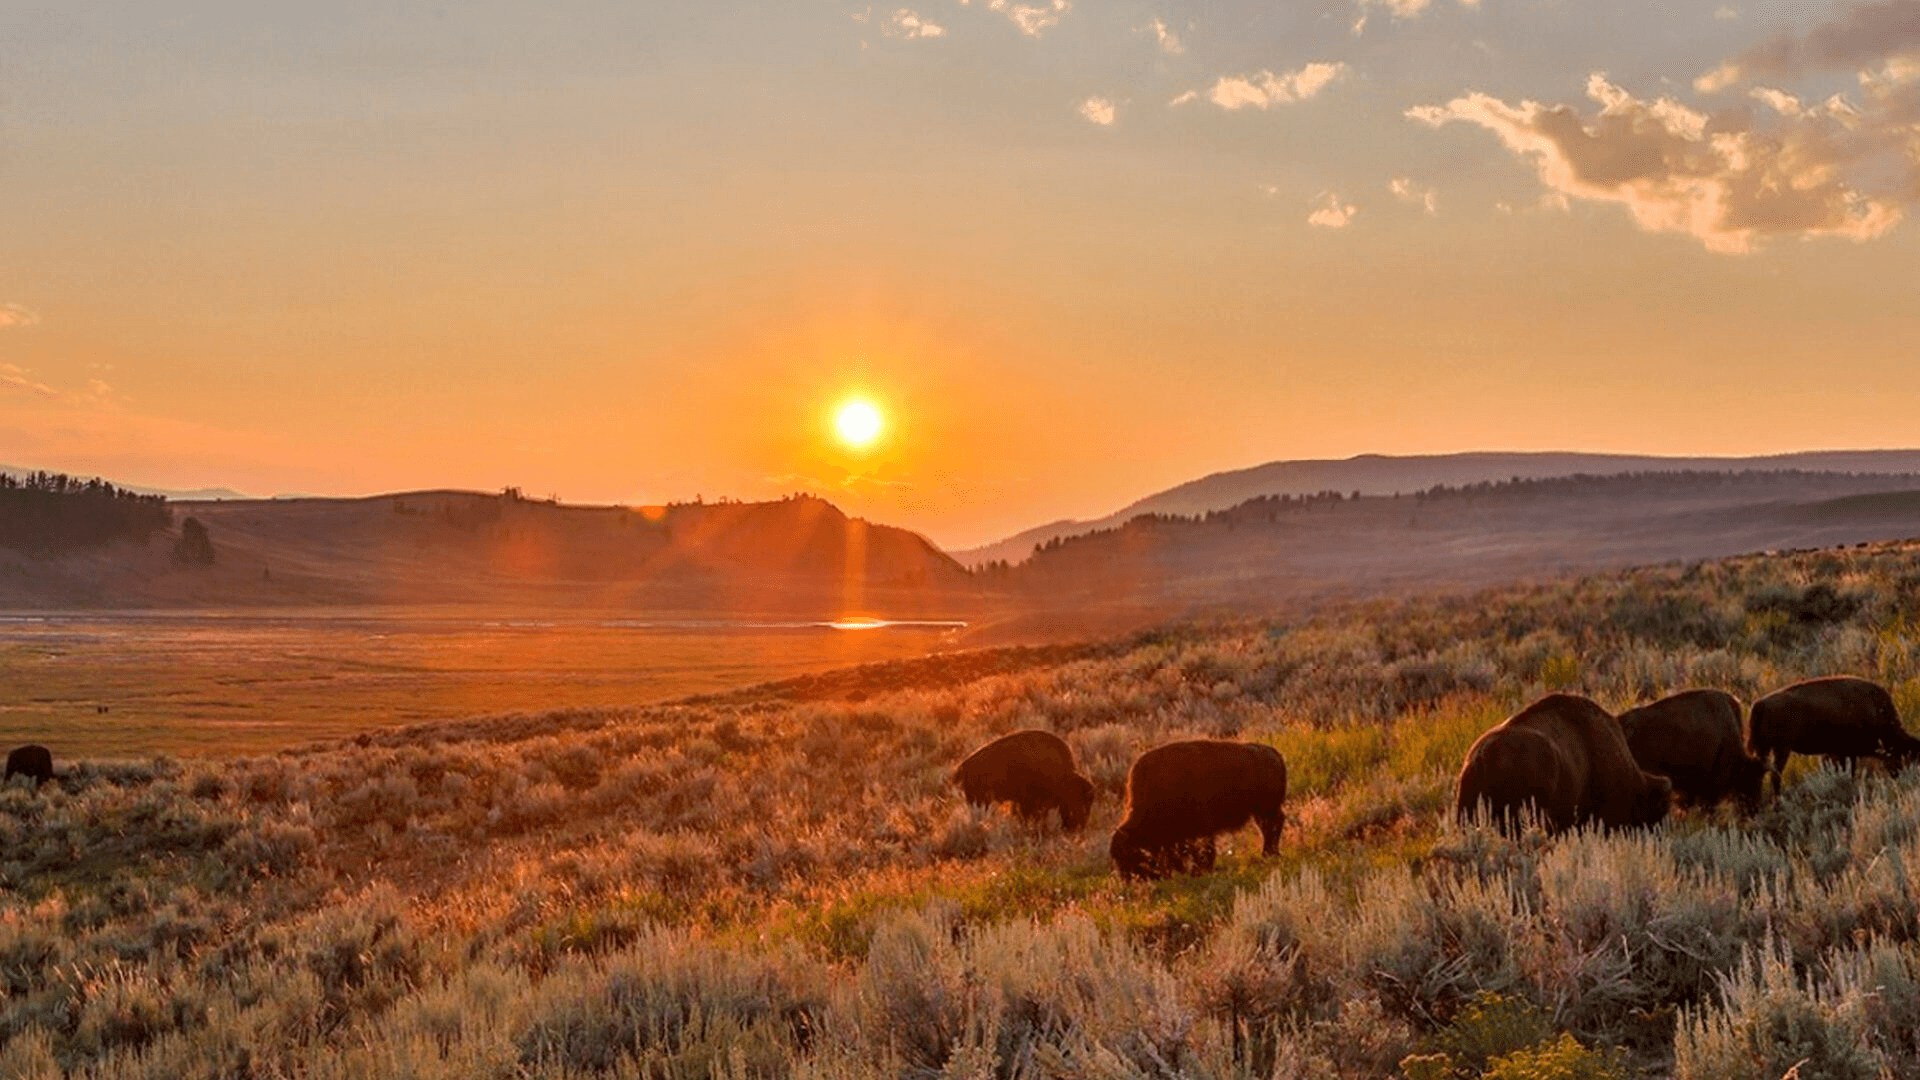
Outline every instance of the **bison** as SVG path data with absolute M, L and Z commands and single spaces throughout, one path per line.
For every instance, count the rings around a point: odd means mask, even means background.
M 1670 808 L 1672 785 L 1665 777 L 1648 774 L 1637 765 L 1616 719 L 1588 698 L 1555 693 L 1543 698 L 1481 735 L 1467 752 L 1456 791 L 1456 813 L 1462 821 L 1485 809 L 1503 829 L 1515 828 L 1528 808 L 1540 814 L 1549 829 L 1556 832 L 1594 821 L 1609 827 L 1649 825 L 1660 821 Z
M 1743 705 L 1737 698 L 1721 690 L 1694 688 L 1621 713 L 1617 719 L 1633 757 L 1643 771 L 1669 778 L 1677 800 L 1688 806 L 1713 806 L 1731 796 L 1749 811 L 1760 805 L 1767 765 L 1746 752 Z
M 1259 825 L 1265 855 L 1277 854 L 1283 825 L 1287 778 L 1285 762 L 1277 750 L 1267 745 L 1215 740 L 1193 740 L 1166 744 L 1147 751 L 1134 762 L 1127 776 L 1127 815 L 1112 836 L 1109 852 L 1123 878 L 1161 878 L 1176 871 L 1207 872 L 1214 864 L 1216 834 L 1240 829 L 1251 820 Z
M 1749 752 L 1767 764 L 1775 794 L 1779 789 L 1782 771 L 1791 753 L 1813 754 L 1847 761 L 1851 767 L 1862 757 L 1876 757 L 1896 771 L 1920 754 L 1920 740 L 1906 733 L 1889 691 L 1874 682 L 1856 677 L 1836 676 L 1799 682 L 1769 694 L 1753 703 L 1745 737 Z
M 1071 750 L 1061 738 L 1049 732 L 1035 729 L 1007 734 L 972 752 L 952 774 L 970 804 L 985 805 L 997 802 L 1011 802 L 1022 819 L 1033 820 L 1044 817 L 1050 810 L 1058 809 L 1063 827 L 1070 831 L 1080 829 L 1087 820 L 1094 794 L 1094 784 L 1076 770 Z
M 15 749 L 8 754 L 4 779 L 9 781 L 16 774 L 26 775 L 35 781 L 36 787 L 53 778 L 52 754 L 45 746 L 30 744 Z

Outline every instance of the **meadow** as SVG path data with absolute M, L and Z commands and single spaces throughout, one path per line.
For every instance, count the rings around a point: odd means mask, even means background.
M 1887 683 L 1910 723 L 1920 708 L 1920 546 L 1901 543 L 1662 566 L 1468 594 L 1347 603 L 1298 618 L 1172 627 L 1082 649 L 1000 650 L 900 660 L 651 707 L 532 710 L 391 728 L 274 755 L 67 762 L 57 783 L 0 789 L 0 1077 L 19 1077 L 1280 1077 L 1531 1078 L 1884 1077 L 1920 1072 L 1920 774 L 1845 773 L 1796 760 L 1781 798 L 1746 820 L 1728 810 L 1680 816 L 1650 831 L 1505 838 L 1448 820 L 1453 773 L 1472 738 L 1542 692 L 1571 689 L 1618 710 L 1691 685 L 1722 686 L 1746 699 L 1814 674 L 1855 673 Z M 1105 851 L 1129 763 L 1140 750 L 1182 735 L 1272 742 L 1290 763 L 1289 821 L 1280 857 L 1262 860 L 1253 831 L 1231 838 L 1213 875 L 1128 884 L 1111 874 Z M 1027 726 L 1062 734 L 1101 791 L 1088 830 L 1071 835 L 963 806 L 947 780 L 954 763 L 989 737 Z
M 923 654 L 952 634 L 952 626 L 905 626 L 849 631 L 792 621 L 591 617 L 519 610 L 308 608 L 58 613 L 0 611 L 0 746 L 41 740 L 77 757 L 139 759 L 155 755 L 262 753 L 379 728 L 516 710 L 625 705 L 721 690 L 749 682 Z

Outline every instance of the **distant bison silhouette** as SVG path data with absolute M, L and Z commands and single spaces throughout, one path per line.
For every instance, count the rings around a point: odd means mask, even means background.
M 49 750 L 42 745 L 30 744 L 15 749 L 8 754 L 4 779 L 9 780 L 17 773 L 33 778 L 37 786 L 53 778 L 52 756 Z
M 1265 855 L 1277 854 L 1283 826 L 1287 779 L 1285 762 L 1278 751 L 1267 745 L 1217 740 L 1194 740 L 1166 744 L 1147 751 L 1134 762 L 1127 776 L 1127 815 L 1112 836 L 1109 852 L 1120 874 L 1127 878 L 1160 878 L 1175 872 L 1208 872 L 1214 867 L 1216 834 L 1240 829 L 1252 820 L 1260 827 Z
M 1643 771 L 1669 778 L 1678 801 L 1691 806 L 1711 806 L 1732 797 L 1749 810 L 1758 807 L 1768 767 L 1750 754 L 1745 747 L 1743 706 L 1737 698 L 1721 690 L 1698 689 L 1681 692 L 1621 713 L 1617 719 L 1635 761 Z
M 1456 790 L 1456 814 L 1463 820 L 1484 812 L 1503 828 L 1515 828 L 1528 810 L 1537 812 L 1552 832 L 1594 822 L 1613 828 L 1660 822 L 1670 808 L 1672 785 L 1665 777 L 1648 774 L 1637 765 L 1616 719 L 1588 698 L 1556 693 L 1543 698 L 1481 735 L 1467 752 Z
M 1021 818 L 1035 821 L 1057 808 L 1064 828 L 1075 831 L 1085 825 L 1094 795 L 1094 785 L 1076 770 L 1070 747 L 1056 735 L 1032 728 L 1005 735 L 977 749 L 956 768 L 953 777 L 970 804 L 981 805 L 1010 801 Z
M 1920 741 L 1906 732 L 1890 694 L 1884 687 L 1865 679 L 1845 675 L 1803 681 L 1773 692 L 1753 703 L 1747 723 L 1747 748 L 1767 764 L 1775 793 L 1779 790 L 1781 774 L 1792 752 L 1846 760 L 1851 768 L 1862 757 L 1877 757 L 1896 770 L 1920 755 Z

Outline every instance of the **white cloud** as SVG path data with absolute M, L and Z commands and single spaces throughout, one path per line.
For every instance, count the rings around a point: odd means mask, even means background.
M 1011 0 L 983 0 L 986 9 L 1003 14 L 1019 28 L 1023 34 L 1037 37 L 1046 29 L 1058 24 L 1061 18 L 1071 11 L 1071 0 L 1043 0 L 1037 5 L 1015 2 Z M 970 0 L 959 0 L 963 6 L 969 6 Z
M 1298 70 L 1278 75 L 1266 70 L 1247 76 L 1222 76 L 1206 95 L 1212 102 L 1224 109 L 1233 110 L 1249 106 L 1265 109 L 1275 104 L 1286 104 L 1313 98 L 1348 70 L 1343 62 L 1313 62 Z
M 0 304 L 0 329 L 34 326 L 39 322 L 39 316 L 31 310 L 19 304 Z
M 1160 49 L 1164 52 L 1170 54 L 1180 54 L 1184 52 L 1184 46 L 1177 36 L 1166 24 L 1162 19 L 1155 18 L 1143 29 L 1151 31 L 1155 36 Z
M 1432 188 L 1421 188 L 1409 177 L 1394 177 L 1389 184 L 1390 192 L 1400 201 L 1420 206 L 1429 214 L 1437 213 L 1437 192 Z
M 1323 228 L 1338 229 L 1346 227 L 1358 212 L 1358 207 L 1350 203 L 1343 203 L 1337 193 L 1327 192 L 1321 195 L 1319 205 L 1309 215 L 1307 220 L 1310 225 Z
M 1095 96 L 1087 98 L 1078 108 L 1079 114 L 1092 123 L 1102 126 L 1112 126 L 1117 116 L 1117 107 L 1111 100 Z
M 1862 241 L 1883 235 L 1903 217 L 1905 204 L 1920 199 L 1920 127 L 1893 120 L 1897 91 L 1870 100 L 1865 114 L 1841 101 L 1787 115 L 1765 130 L 1755 127 L 1758 118 L 1743 111 L 1711 118 L 1667 98 L 1641 101 L 1597 73 L 1589 78 L 1587 95 L 1601 107 L 1590 119 L 1575 107 L 1522 100 L 1515 105 L 1476 91 L 1442 105 L 1408 109 L 1408 117 L 1434 127 L 1461 120 L 1494 131 L 1508 150 L 1533 164 L 1550 195 L 1623 205 L 1643 230 L 1686 234 L 1717 252 L 1740 253 L 1768 236 L 1840 236 Z M 1890 168 L 1907 176 L 1900 186 L 1875 192 L 1855 177 L 1874 176 Z M 1797 100 L 1782 94 L 1775 106 L 1799 107 Z
M 1198 100 L 1199 96 L 1199 92 L 1195 90 L 1187 90 L 1169 101 L 1169 106 L 1181 106 L 1192 102 Z
M 1713 12 L 1715 20 L 1726 21 L 1733 21 L 1741 18 L 1741 12 L 1731 4 L 1722 4 Z
M 927 20 L 910 9 L 902 8 L 893 13 L 883 27 L 883 31 L 887 36 L 907 39 L 930 38 L 943 36 L 946 32 L 944 28 Z

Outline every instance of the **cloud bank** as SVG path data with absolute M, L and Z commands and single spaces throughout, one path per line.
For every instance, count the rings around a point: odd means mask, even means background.
M 1887 233 L 1920 195 L 1920 124 L 1898 121 L 1895 111 L 1917 85 L 1911 82 L 1868 84 L 1868 106 L 1861 110 L 1839 98 L 1808 108 L 1784 93 L 1766 102 L 1780 116 L 1765 128 L 1751 107 L 1710 117 L 1666 97 L 1642 101 L 1596 73 L 1589 78 L 1586 95 L 1600 106 L 1590 118 L 1576 107 L 1523 100 L 1514 105 L 1476 91 L 1443 104 L 1410 108 L 1406 116 L 1433 127 L 1461 121 L 1494 131 L 1508 150 L 1534 164 L 1542 183 L 1556 196 L 1623 205 L 1644 230 L 1687 234 L 1717 252 L 1746 253 L 1762 238 L 1776 236 L 1837 236 L 1864 241 Z M 1889 170 L 1902 179 L 1887 185 Z
M 1817 70 L 1845 69 L 1877 65 L 1896 57 L 1920 52 L 1920 0 L 1879 0 L 1845 6 L 1835 17 L 1801 34 L 1780 33 L 1695 80 L 1695 87 L 1703 92 L 1716 91 L 1757 77 L 1786 78 Z

